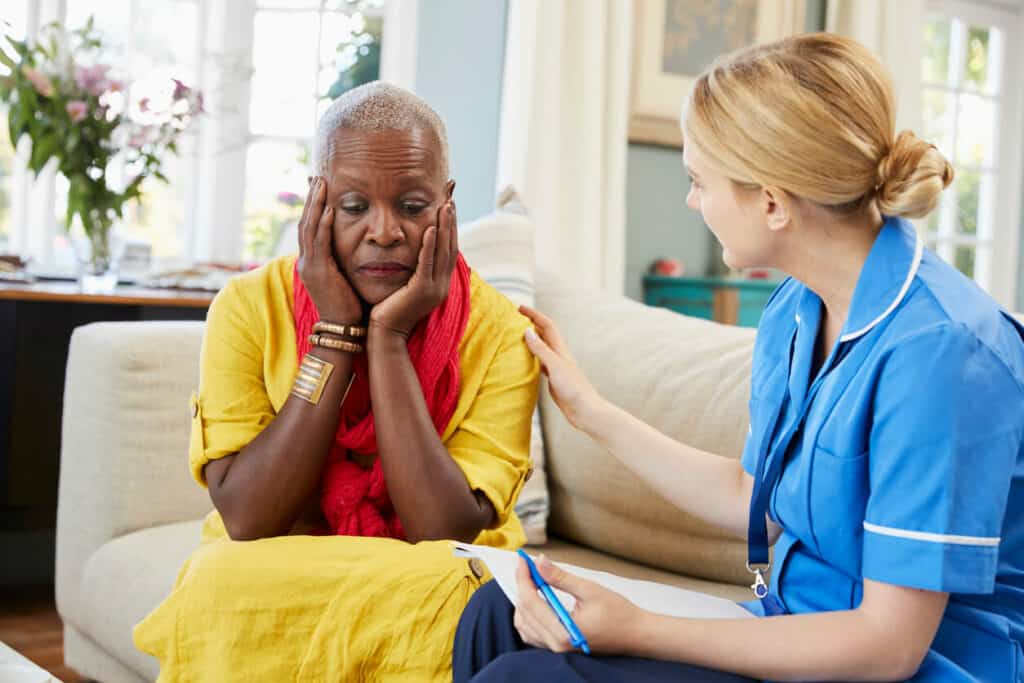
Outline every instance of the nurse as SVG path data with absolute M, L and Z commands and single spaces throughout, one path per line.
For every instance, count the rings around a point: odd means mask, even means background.
M 596 440 L 677 507 L 748 539 L 754 594 L 747 608 L 764 619 L 699 621 L 661 616 L 641 610 L 615 594 L 542 561 L 545 579 L 578 598 L 573 616 L 595 655 L 572 651 L 563 627 L 519 567 L 520 606 L 514 610 L 492 582 L 477 592 L 464 612 L 454 644 L 455 681 L 639 681 L 1024 681 L 1024 329 L 970 281 L 929 251 L 908 220 L 931 213 L 954 172 L 939 150 L 906 130 L 896 135 L 894 94 L 886 71 L 864 46 L 843 37 L 817 33 L 754 48 L 721 59 L 697 79 L 683 111 L 684 161 L 692 181 L 687 199 L 722 244 L 728 266 L 773 266 L 791 275 L 775 292 L 763 315 L 754 349 L 749 437 L 740 463 L 675 442 L 603 399 L 582 374 L 551 321 L 530 310 L 537 332 L 526 336 L 550 380 L 550 392 L 570 423 Z M 769 582 L 769 547 L 774 546 Z

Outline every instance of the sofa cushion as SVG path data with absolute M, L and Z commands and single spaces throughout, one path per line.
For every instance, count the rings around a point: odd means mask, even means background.
M 676 440 L 726 457 L 740 458 L 748 429 L 749 378 L 755 330 L 721 325 L 638 304 L 627 299 L 579 290 L 548 273 L 537 273 L 538 308 L 553 319 L 583 370 L 603 396 Z M 671 506 L 607 452 L 568 424 L 546 390 L 540 392 L 552 506 L 548 532 L 582 545 L 664 569 L 721 582 L 749 585 L 743 542 Z
M 155 680 L 159 670 L 157 660 L 135 649 L 132 638 L 133 627 L 170 594 L 179 570 L 187 558 L 199 545 L 201 520 L 154 527 L 123 536 L 102 545 L 86 563 L 81 580 L 81 610 L 71 620 L 73 625 L 125 665 L 141 674 L 149 680 Z
M 535 230 L 534 223 L 527 216 L 514 190 L 509 188 L 498 196 L 496 211 L 477 220 L 459 227 L 460 248 L 471 267 L 489 284 L 518 305 L 535 306 L 534 276 Z M 539 413 L 535 410 L 532 423 L 530 455 L 533 472 L 521 491 L 515 509 L 521 521 L 529 544 L 543 543 L 546 539 L 546 526 L 549 513 L 549 496 L 547 487 L 544 444 Z

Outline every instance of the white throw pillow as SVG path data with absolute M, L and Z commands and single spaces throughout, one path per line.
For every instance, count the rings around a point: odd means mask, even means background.
M 470 266 L 481 278 L 518 305 L 535 306 L 534 281 L 535 246 L 534 226 L 513 189 L 507 189 L 499 195 L 495 212 L 459 227 L 459 240 L 460 248 Z M 522 489 L 515 509 L 523 525 L 529 545 L 543 545 L 547 541 L 546 527 L 549 511 L 549 498 L 545 468 L 545 453 L 539 413 L 535 408 L 532 422 L 530 455 L 533 467 L 533 474 Z

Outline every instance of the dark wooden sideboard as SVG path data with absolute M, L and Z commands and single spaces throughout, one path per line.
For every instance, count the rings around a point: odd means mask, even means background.
M 119 286 L 112 295 L 83 295 L 74 283 L 46 282 L 37 284 L 0 284 L 0 584 L 49 583 L 53 575 L 53 537 L 55 526 L 64 378 L 71 333 L 78 326 L 101 321 L 204 320 L 213 294 Z

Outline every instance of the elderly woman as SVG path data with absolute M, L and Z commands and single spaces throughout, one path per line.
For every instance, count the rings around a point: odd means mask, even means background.
M 522 338 L 530 322 L 470 270 L 459 251 L 445 130 L 437 114 L 413 94 L 377 82 L 346 93 L 327 110 L 319 124 L 315 147 L 316 170 L 299 225 L 299 257 L 283 257 L 230 282 L 211 305 L 202 353 L 200 387 L 194 402 L 189 466 L 200 485 L 208 487 L 215 509 L 204 523 L 201 546 L 187 561 L 170 596 L 134 630 L 136 646 L 160 659 L 162 680 L 449 680 L 450 652 L 458 616 L 482 580 L 480 567 L 453 557 L 448 538 L 514 549 L 526 540 L 512 506 L 529 471 L 528 446 L 539 368 Z

